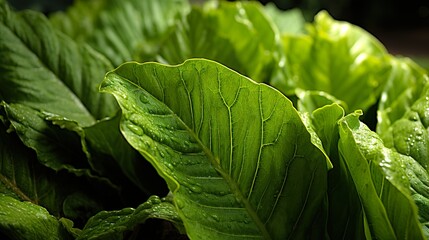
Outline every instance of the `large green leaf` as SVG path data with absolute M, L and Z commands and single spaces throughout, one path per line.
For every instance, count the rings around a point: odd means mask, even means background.
M 420 224 L 417 209 L 410 192 L 410 180 L 404 168 L 406 162 L 409 162 L 410 158 L 385 147 L 377 134 L 369 130 L 367 126 L 360 122 L 358 118 L 359 114 L 355 113 L 347 116 L 340 121 L 340 136 L 339 147 L 340 157 L 345 163 L 355 184 L 365 215 L 372 236 L 377 239 L 424 239 L 422 228 Z
M 272 85 L 288 95 L 293 95 L 297 89 L 323 91 L 346 103 L 350 111 L 361 109 L 365 110 L 375 103 L 388 76 L 390 66 L 387 53 L 382 44 L 367 32 L 360 28 L 349 23 L 336 21 L 331 18 L 326 12 L 322 11 L 316 15 L 314 23 L 307 25 L 307 34 L 283 34 L 282 40 L 285 56 L 284 77 L 273 79 Z
M 139 224 L 143 224 L 147 220 L 151 218 L 164 219 L 174 223 L 176 226 L 181 227 L 181 220 L 174 205 L 165 199 L 161 199 L 156 196 L 151 196 L 146 202 L 140 205 L 136 209 L 128 208 L 116 211 L 102 211 L 90 219 L 83 229 L 82 232 L 77 239 L 92 240 L 98 239 L 105 240 L 111 239 L 116 240 L 123 239 L 124 234 L 132 230 Z
M 128 63 L 107 74 L 100 90 L 114 94 L 123 111 L 121 130 L 128 141 L 155 166 L 158 172 L 167 182 L 174 196 L 174 201 L 189 236 L 196 239 L 237 239 L 262 238 L 269 239 L 302 238 L 319 229 L 312 229 L 314 220 L 326 195 L 326 160 L 324 154 L 311 143 L 311 137 L 290 101 L 279 92 L 265 84 L 258 84 L 212 61 L 197 59 L 175 66 L 167 66 L 154 63 Z
M 74 239 L 74 237 L 70 234 L 65 226 L 48 212 L 46 209 L 29 202 L 21 202 L 13 198 L 0 193 L 0 232 L 5 234 L 10 239 L 18 240 L 21 239 L 44 240 Z
M 112 115 L 117 111 L 117 106 L 111 96 L 97 93 L 97 87 L 106 71 L 111 69 L 111 64 L 98 53 L 85 45 L 77 45 L 66 36 L 55 31 L 47 20 L 42 14 L 30 11 L 17 13 L 10 11 L 5 1 L 0 0 L 0 56 L 0 70 L 1 74 L 0 79 L 0 99 L 8 103 L 20 103 L 38 109 L 57 114 L 75 121 L 85 126 L 93 124 L 96 120 Z
M 275 57 L 280 46 L 278 33 L 275 30 L 274 25 L 270 19 L 265 15 L 261 4 L 253 2 L 237 2 L 231 3 L 222 1 L 218 3 L 209 2 L 202 7 L 194 7 L 188 16 L 178 23 L 175 30 L 163 44 L 160 50 L 158 60 L 170 64 L 178 64 L 190 58 L 204 58 L 214 60 L 223 64 L 259 82 L 269 82 L 272 70 L 275 66 Z
M 78 1 L 64 13 L 57 13 L 51 17 L 51 21 L 57 28 L 73 38 L 87 43 L 109 58 L 111 62 L 117 65 L 129 60 L 142 61 L 152 60 L 157 52 L 163 41 L 174 26 L 178 18 L 188 12 L 189 4 L 187 0 L 164 0 L 160 1 L 146 0 L 130 0 L 126 1 L 104 0 L 97 0 L 93 1 Z

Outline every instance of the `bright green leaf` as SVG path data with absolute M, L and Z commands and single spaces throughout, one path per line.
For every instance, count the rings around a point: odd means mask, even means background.
M 419 220 L 416 206 L 410 195 L 410 184 L 406 172 L 403 167 L 405 161 L 409 161 L 407 157 L 399 154 L 396 152 L 384 147 L 382 142 L 378 135 L 370 130 L 362 123 L 358 119 L 357 113 L 346 116 L 340 123 L 340 136 L 339 149 L 341 158 L 345 161 L 347 167 L 354 182 L 367 219 L 370 231 L 374 238 L 379 239 L 424 239 L 422 229 Z
M 388 55 L 383 45 L 367 32 L 360 28 L 349 23 L 336 21 L 331 18 L 326 12 L 322 11 L 315 16 L 315 21 L 307 26 L 307 34 L 292 35 L 286 34 L 282 36 L 283 49 L 286 59 L 284 65 L 285 76 L 281 78 L 275 78 L 271 84 L 286 94 L 293 95 L 296 89 L 323 91 L 346 103 L 350 111 L 361 109 L 365 110 L 376 102 L 389 73 Z
M 305 20 L 301 10 L 299 9 L 293 9 L 285 11 L 278 9 L 274 3 L 269 3 L 264 6 L 264 11 L 273 21 L 281 34 L 295 34 L 304 33 L 306 21 Z
M 123 111 L 121 130 L 128 141 L 155 166 L 158 172 L 168 183 L 188 235 L 192 238 L 203 239 L 236 239 L 263 238 L 268 239 L 301 238 L 318 229 L 312 229 L 313 220 L 320 209 L 326 193 L 326 161 L 323 153 L 312 144 L 310 135 L 290 101 L 277 91 L 263 84 L 258 84 L 214 62 L 196 59 L 187 61 L 180 66 L 166 66 L 154 63 L 139 64 L 128 63 L 107 74 L 100 90 L 112 93 L 117 99 Z
M 422 94 L 425 94 L 425 90 L 429 81 L 429 77 L 427 72 L 409 59 L 405 58 L 391 58 L 390 63 L 392 66 L 392 70 L 389 78 L 381 96 L 381 97 L 377 112 L 378 117 L 377 132 L 388 145 L 388 146 L 392 146 L 391 140 L 389 136 L 389 127 L 396 121 L 402 118 L 413 104 L 420 98 Z M 422 110 L 426 106 L 420 106 Z M 419 101 L 423 103 L 425 101 L 421 100 Z

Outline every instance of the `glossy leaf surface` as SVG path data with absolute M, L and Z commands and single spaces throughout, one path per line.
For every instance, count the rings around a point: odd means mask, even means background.
M 167 181 L 188 234 L 191 238 L 218 239 L 239 239 L 260 238 L 271 239 L 300 238 L 307 235 L 311 228 L 313 220 L 320 207 L 326 192 L 326 160 L 322 152 L 312 145 L 310 135 L 290 101 L 277 91 L 263 84 L 258 84 L 214 62 L 196 59 L 177 66 L 167 66 L 154 63 L 139 64 L 128 63 L 107 74 L 100 90 L 112 93 L 117 99 L 123 111 L 121 130 L 129 142 L 155 166 L 158 172 Z
M 373 237 L 377 239 L 424 239 L 422 229 L 418 219 L 418 214 L 416 206 L 410 195 L 410 182 L 404 167 L 409 158 L 396 152 L 384 147 L 382 142 L 376 133 L 372 132 L 362 123 L 358 119 L 358 113 L 347 115 L 340 123 L 340 134 L 339 151 L 341 157 L 345 162 L 350 174 L 356 185 L 356 189 L 363 207 L 369 228 Z

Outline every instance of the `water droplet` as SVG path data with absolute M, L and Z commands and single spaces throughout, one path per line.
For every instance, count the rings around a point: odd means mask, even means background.
M 176 198 L 175 201 L 177 205 L 177 206 L 179 209 L 183 209 L 185 206 L 185 205 L 184 201 L 178 198 Z
M 143 94 L 142 93 L 139 97 L 140 101 L 145 104 L 149 102 L 149 101 L 145 95 Z
M 157 196 L 151 196 L 149 199 L 150 203 L 153 204 L 157 204 L 161 203 L 161 199 Z
M 164 152 L 160 151 L 159 153 L 162 158 L 166 157 L 165 156 Z
M 243 223 L 248 224 L 250 223 L 250 220 L 246 218 L 246 219 L 243 220 Z
M 136 125 L 132 124 L 128 124 L 127 126 L 130 131 L 138 135 L 143 135 L 143 129 Z
M 219 216 L 215 215 L 217 214 L 213 214 L 209 216 L 214 220 L 214 221 L 219 222 L 220 220 Z
M 201 193 L 202 192 L 202 188 L 198 185 L 191 185 L 190 188 L 192 192 L 197 193 Z

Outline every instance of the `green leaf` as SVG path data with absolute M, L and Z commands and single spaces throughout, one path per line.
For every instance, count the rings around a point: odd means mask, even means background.
M 337 104 L 331 104 L 319 108 L 313 111 L 310 116 L 312 127 L 319 137 L 326 152 L 333 166 L 328 173 L 328 213 L 327 228 L 330 239 L 371 239 L 371 234 L 365 232 L 367 224 L 365 221 L 365 216 L 355 184 L 347 167 L 344 161 L 340 158 L 338 150 L 339 134 L 339 128 L 338 121 L 344 117 L 344 109 Z
M 389 127 L 396 121 L 402 118 L 408 110 L 425 92 L 426 86 L 429 81 L 429 77 L 427 72 L 409 59 L 405 58 L 391 58 L 390 63 L 392 66 L 391 74 L 383 91 L 377 111 L 377 133 L 381 135 L 382 139 L 391 145 L 388 134 L 389 134 Z
M 264 12 L 261 4 L 253 2 L 234 2 L 234 3 L 222 1 L 218 3 L 209 2 L 202 7 L 194 7 L 188 16 L 178 23 L 176 29 L 161 46 L 159 53 L 158 61 L 173 64 L 178 64 L 190 58 L 202 58 L 214 60 L 235 70 L 242 74 L 247 76 L 258 82 L 269 82 L 272 70 L 275 66 L 275 61 L 276 51 L 280 46 L 277 32 L 275 32 L 274 25 Z
M 411 195 L 419 209 L 420 222 L 425 225 L 425 235 L 429 236 L 429 159 L 429 137 L 428 133 L 429 123 L 429 116 L 428 112 L 429 100 L 429 91 L 428 76 L 414 70 L 407 67 L 408 65 L 401 65 L 406 69 L 418 74 L 407 75 L 410 86 L 409 91 L 402 92 L 389 87 L 384 102 L 388 107 L 379 111 L 379 117 L 383 121 L 377 130 L 381 132 L 381 136 L 386 143 L 387 146 L 404 155 L 409 156 L 406 160 L 402 162 L 402 166 L 405 170 L 410 182 Z M 398 92 L 401 93 L 397 100 L 390 99 Z M 392 107 L 398 107 L 397 111 Z M 398 118 L 401 113 L 402 117 Z
M 299 111 L 311 113 L 316 110 L 323 107 L 323 106 L 332 104 L 334 103 L 340 105 L 345 109 L 347 109 L 347 104 L 344 102 L 339 100 L 327 93 L 322 91 L 306 91 L 298 89 L 296 91 L 296 95 L 298 98 L 297 107 Z
M 88 221 L 77 239 L 93 240 L 97 239 L 106 240 L 110 239 L 114 240 L 123 239 L 124 234 L 128 231 L 133 230 L 137 225 L 142 224 L 147 220 L 151 218 L 163 219 L 175 223 L 179 228 L 181 225 L 181 220 L 174 205 L 167 201 L 156 196 L 151 196 L 146 202 L 140 205 L 136 209 L 130 208 L 114 211 L 103 211 L 97 214 Z
M 53 177 L 54 173 L 38 164 L 35 154 L 21 144 L 17 136 L 6 132 L 4 125 L 0 124 L 0 193 L 13 197 L 20 200 L 27 201 L 42 205 L 47 208 L 52 214 L 59 215 L 62 211 L 62 202 L 67 195 L 67 191 L 60 187 L 63 177 L 59 174 L 55 181 Z
M 423 233 L 419 220 L 416 206 L 410 195 L 410 184 L 405 170 L 403 162 L 408 161 L 406 156 L 401 155 L 396 152 L 384 147 L 382 142 L 378 135 L 367 128 L 364 124 L 359 121 L 357 113 L 346 116 L 340 123 L 340 136 L 339 149 L 341 158 L 344 160 L 354 182 L 362 204 L 371 234 L 377 239 L 424 239 Z
M 295 34 L 304 33 L 305 27 L 305 20 L 301 10 L 296 8 L 297 9 L 292 9 L 286 11 L 278 9 L 276 5 L 272 2 L 264 5 L 264 11 L 273 21 L 281 34 Z
M 51 20 L 56 28 L 64 32 L 71 37 L 87 43 L 106 56 L 116 66 L 126 61 L 134 60 L 137 61 L 145 61 L 153 59 L 162 43 L 174 26 L 177 20 L 188 12 L 189 4 L 187 0 L 164 0 L 160 1 L 144 0 L 130 0 L 126 1 L 102 0 L 96 0 L 94 1 L 78 1 L 64 13 L 57 13 L 51 16 Z
M 310 135 L 290 101 L 279 92 L 265 84 L 258 84 L 217 63 L 196 58 L 177 66 L 167 66 L 154 63 L 128 63 L 107 74 L 100 90 L 114 94 L 122 109 L 121 130 L 128 141 L 134 147 L 154 165 L 160 175 L 167 181 L 187 233 L 191 238 L 204 239 L 239 239 L 260 238 L 270 239 L 301 238 L 318 229 L 313 229 L 313 222 L 325 198 L 327 165 L 324 154 L 312 144 Z
M 346 103 L 350 111 L 361 109 L 365 110 L 375 103 L 380 94 L 388 75 L 390 67 L 387 52 L 381 43 L 362 29 L 349 23 L 336 21 L 331 18 L 326 12 L 322 11 L 315 16 L 315 21 L 307 26 L 307 34 L 303 35 L 286 34 L 282 36 L 283 51 L 286 57 L 284 66 L 285 76 L 281 78 L 274 78 L 271 84 L 288 95 L 294 95 L 296 89 L 323 91 Z
M 30 202 L 21 202 L 11 197 L 1 194 L 0 195 L 0 231 L 11 239 L 53 240 L 66 239 L 74 239 L 72 236 L 56 218 L 49 214 L 47 210 Z
M 18 135 L 24 144 L 36 151 L 39 161 L 44 165 L 56 171 L 65 169 L 78 175 L 85 174 L 89 168 L 87 158 L 81 144 L 81 136 L 73 132 L 50 125 L 51 123 L 45 119 L 46 115 L 38 111 L 21 104 L 10 104 L 2 103 L 7 117 L 10 122 L 13 129 Z
M 30 11 L 17 13 L 10 11 L 6 3 L 2 0 L 0 4 L 0 55 L 5 57 L 0 58 L 0 85 L 0 99 L 8 103 L 20 103 L 36 109 L 47 111 L 67 118 L 76 121 L 83 126 L 91 125 L 98 119 L 113 115 L 117 110 L 117 106 L 111 96 L 97 93 L 97 88 L 106 71 L 112 68 L 110 63 L 98 53 L 85 45 L 77 45 L 69 38 L 55 31 L 47 20 L 42 14 Z
M 23 201 L 28 201 L 48 209 L 50 213 L 58 217 L 63 216 L 67 217 L 79 223 L 85 222 L 91 215 L 100 210 L 106 202 L 104 198 L 110 197 L 110 202 L 113 203 L 115 199 L 113 194 L 109 193 L 109 187 L 104 183 L 100 184 L 100 181 L 89 181 L 84 177 L 77 177 L 64 171 L 56 172 L 39 164 L 35 153 L 30 149 L 24 146 L 20 140 L 14 132 L 7 133 L 3 124 L 0 124 L 0 194 L 4 194 Z

